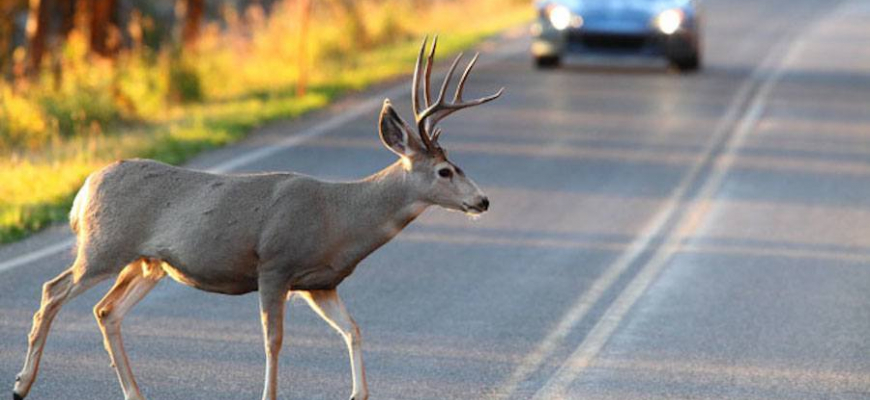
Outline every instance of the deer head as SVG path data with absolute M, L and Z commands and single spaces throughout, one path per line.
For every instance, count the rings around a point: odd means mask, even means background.
M 433 103 L 430 91 L 430 79 L 437 42 L 437 36 L 433 39 L 430 51 L 424 66 L 423 59 L 428 38 L 423 40 L 417 60 L 412 86 L 412 106 L 415 114 L 416 132 L 395 111 L 389 99 L 385 100 L 379 119 L 380 136 L 385 146 L 401 158 L 411 184 L 418 189 L 418 195 L 424 201 L 452 210 L 460 211 L 471 214 L 480 214 L 489 208 L 489 199 L 470 178 L 466 176 L 462 169 L 448 160 L 446 151 L 439 144 L 441 129 L 435 127 L 439 121 L 456 111 L 486 103 L 499 97 L 503 92 L 503 88 L 493 95 L 470 101 L 463 101 L 462 96 L 465 83 L 478 57 L 479 53 L 470 61 L 460 79 L 451 102 L 446 102 L 445 97 L 451 78 L 462 56 L 458 55 L 452 64 L 442 84 L 436 101 Z M 421 80 L 423 94 L 422 105 L 419 97 Z

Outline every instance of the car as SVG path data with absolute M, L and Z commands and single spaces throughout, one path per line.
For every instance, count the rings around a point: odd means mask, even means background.
M 558 66 L 565 55 L 573 54 L 634 55 L 663 57 L 682 71 L 695 71 L 701 67 L 702 57 L 701 22 L 701 6 L 698 0 L 537 0 L 535 4 L 538 16 L 531 28 L 532 38 L 531 52 L 536 66 L 540 68 L 552 68 Z

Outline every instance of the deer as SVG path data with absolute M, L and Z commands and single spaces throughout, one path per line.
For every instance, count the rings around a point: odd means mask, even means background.
M 212 174 L 141 159 L 121 160 L 89 175 L 75 197 L 68 220 L 76 239 L 75 259 L 69 268 L 44 284 L 40 307 L 34 314 L 24 366 L 15 379 L 13 400 L 23 400 L 33 386 L 52 320 L 64 304 L 100 282 L 116 276 L 115 284 L 93 309 L 107 351 L 126 400 L 144 400 L 131 369 L 121 338 L 121 323 L 125 315 L 165 277 L 207 292 L 235 295 L 258 292 L 265 353 L 265 379 L 262 400 L 276 400 L 278 358 L 282 345 L 285 302 L 298 295 L 344 339 L 349 353 L 352 377 L 352 400 L 369 399 L 362 356 L 360 330 L 337 293 L 337 286 L 370 254 L 388 242 L 431 205 L 476 216 L 489 210 L 489 198 L 458 166 L 452 163 L 439 143 L 441 131 L 437 123 L 454 112 L 489 102 L 502 95 L 504 88 L 491 95 L 470 101 L 462 100 L 464 85 L 480 53 L 467 64 L 450 102 L 444 98 L 462 54 L 457 55 L 443 80 L 437 99 L 433 102 L 429 83 L 438 39 L 434 37 L 424 66 L 423 60 L 428 38 L 422 41 L 413 75 L 411 100 L 417 131 L 399 116 L 389 99 L 385 99 L 378 120 L 380 138 L 384 146 L 398 156 L 398 161 L 361 180 L 335 183 L 292 172 L 248 174 Z

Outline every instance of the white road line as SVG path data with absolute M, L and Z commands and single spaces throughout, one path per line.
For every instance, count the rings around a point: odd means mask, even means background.
M 207 171 L 217 173 L 226 173 L 237 169 L 241 167 L 266 158 L 281 151 L 294 147 L 306 141 L 334 130 L 357 118 L 379 107 L 384 98 L 396 97 L 408 90 L 405 84 L 401 84 L 366 99 L 349 110 L 317 124 L 298 134 L 289 136 L 275 144 L 257 149 L 209 168 Z
M 727 168 L 724 163 L 732 163 L 735 146 L 739 146 L 761 116 L 765 99 L 783 71 L 781 64 L 770 73 L 770 69 L 787 49 L 790 58 L 797 51 L 795 45 L 788 47 L 788 40 L 784 40 L 753 70 L 750 76 L 740 87 L 707 142 L 704 151 L 699 160 L 683 178 L 668 198 L 666 203 L 621 256 L 611 264 L 573 304 L 556 326 L 522 362 L 502 386 L 494 399 L 514 398 L 519 386 L 551 357 L 559 345 L 632 263 L 636 261 L 652 239 L 676 213 L 682 199 L 701 172 L 706 160 L 711 157 L 716 145 L 737 121 L 736 133 L 728 142 L 725 153 L 715 167 L 714 174 L 707 180 L 698 198 L 708 198 L 719 185 Z M 657 254 L 634 279 L 617 300 L 627 297 L 621 305 L 614 303 L 568 360 L 534 397 L 534 399 L 558 399 L 555 394 L 573 381 L 564 375 L 569 374 L 576 376 L 597 353 L 620 321 L 606 322 L 616 315 L 621 319 L 638 297 L 642 293 L 657 274 L 661 266 L 667 259 L 656 261 L 661 254 Z M 686 231 L 687 221 L 698 220 L 686 217 L 677 231 Z M 750 106 L 744 114 L 740 116 L 741 106 L 749 102 Z M 669 243 L 661 249 L 675 249 L 674 243 Z M 753 95 L 753 88 L 761 82 L 759 90 Z M 595 339 L 594 334 L 604 339 Z M 632 285 L 638 286 L 632 292 Z M 688 213 L 689 217 L 697 213 Z
M 754 86 L 755 76 L 760 74 L 761 69 L 757 68 L 750 77 L 740 87 L 732 99 L 726 112 L 717 124 L 715 129 L 705 145 L 704 151 L 692 168 L 680 181 L 665 203 L 626 250 L 611 264 L 573 304 L 556 326 L 522 362 L 507 381 L 500 385 L 500 390 L 495 399 L 514 398 L 519 385 L 543 365 L 544 361 L 550 358 L 557 347 L 586 315 L 631 264 L 635 262 L 650 242 L 676 212 L 682 199 L 701 172 L 706 160 L 711 157 L 717 143 L 737 119 L 741 106 L 747 102 Z
M 0 262 L 0 274 L 5 271 L 14 269 L 40 259 L 58 254 L 65 251 L 69 251 L 74 243 L 74 239 L 70 237 L 59 242 L 22 255 L 4 262 Z
M 753 131 L 763 114 L 770 93 L 786 69 L 803 47 L 803 40 L 797 40 L 790 44 L 787 39 L 778 45 L 754 72 L 767 71 L 758 90 L 752 98 L 749 106 L 738 123 L 711 175 L 705 182 L 692 205 L 692 210 L 681 219 L 680 225 L 618 297 L 567 360 L 534 396 L 533 400 L 567 399 L 566 390 L 593 361 L 639 298 L 645 292 L 681 245 L 684 239 L 692 233 L 697 223 L 734 162 L 737 152 L 749 134 Z M 774 62 L 772 70 L 763 66 Z
M 364 99 L 349 109 L 320 122 L 296 134 L 288 136 L 277 143 L 252 150 L 213 166 L 205 171 L 217 173 L 226 173 L 266 158 L 279 152 L 299 145 L 306 141 L 334 130 L 367 113 L 378 109 L 381 105 L 384 98 L 392 98 L 402 96 L 409 92 L 409 85 L 403 82 Z M 74 238 L 70 237 L 61 241 L 21 255 L 0 263 L 0 274 L 14 269 L 43 258 L 50 257 L 71 249 L 74 243 Z M 521 48 L 507 44 L 499 51 L 489 53 L 476 64 L 478 70 L 504 60 L 521 51 Z M 443 72 L 434 79 L 443 79 Z

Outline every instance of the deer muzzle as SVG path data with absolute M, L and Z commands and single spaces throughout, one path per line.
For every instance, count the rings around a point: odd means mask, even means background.
M 482 213 L 488 210 L 490 202 L 486 196 L 479 196 L 474 202 L 468 203 L 463 203 L 463 207 L 465 212 L 473 213 L 478 214 Z

